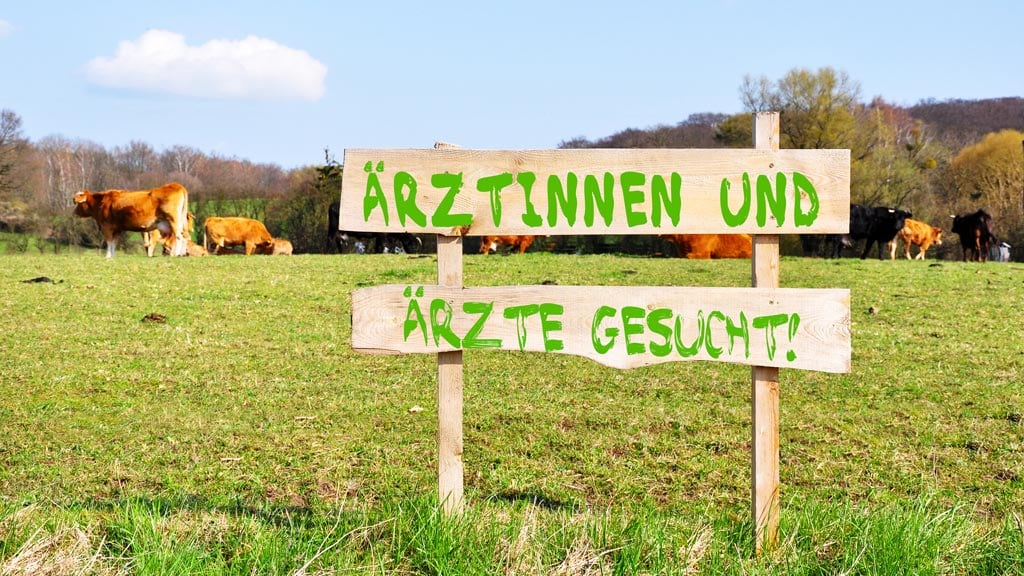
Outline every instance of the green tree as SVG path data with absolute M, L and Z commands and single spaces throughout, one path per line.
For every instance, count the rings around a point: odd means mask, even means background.
M 726 119 L 718 125 L 715 137 L 718 142 L 726 147 L 743 148 L 752 146 L 753 132 L 753 122 L 752 113 L 743 113 L 733 115 Z
M 957 213 L 972 212 L 982 207 L 993 216 L 997 236 L 1016 247 L 1024 246 L 1024 192 L 1024 157 L 1022 153 L 1023 133 L 1016 130 L 1005 130 L 988 134 L 975 144 L 965 147 L 950 162 L 943 173 L 942 186 L 948 205 Z
M 321 166 L 294 172 L 289 190 L 283 198 L 274 201 L 268 209 L 267 225 L 273 235 L 291 240 L 296 253 L 321 253 L 328 250 L 326 234 L 328 225 L 328 213 L 331 203 L 339 203 L 343 168 L 331 156 L 329 150 L 325 150 L 325 163 Z
M 932 221 L 943 211 L 936 206 L 929 177 L 943 151 L 935 145 L 929 129 L 920 122 L 910 117 L 906 110 L 891 105 L 877 97 L 868 105 L 858 107 L 855 140 L 861 142 L 863 153 L 851 159 L 851 185 L 856 201 L 868 205 L 885 205 L 908 209 L 920 220 Z
M 815 71 L 799 68 L 792 70 L 775 82 L 763 76 L 757 78 L 745 76 L 739 94 L 747 113 L 734 115 L 719 125 L 717 137 L 724 145 L 746 147 L 752 144 L 752 113 L 763 111 L 778 111 L 780 115 L 780 147 L 798 149 L 849 149 L 851 157 L 851 201 L 871 205 L 884 205 L 914 209 L 910 204 L 920 201 L 925 206 L 930 192 L 927 175 L 937 162 L 927 157 L 932 151 L 926 128 L 912 120 L 909 115 L 877 98 L 869 104 L 860 103 L 860 86 L 845 73 L 826 67 Z
M 860 93 L 859 84 L 851 80 L 845 72 L 839 72 L 829 67 L 824 67 L 815 72 L 801 68 L 793 69 L 775 83 L 764 76 L 757 78 L 746 76 L 740 88 L 741 100 L 747 112 L 780 111 L 780 145 L 784 148 L 809 149 L 850 148 L 852 153 L 858 147 L 856 125 L 856 109 Z

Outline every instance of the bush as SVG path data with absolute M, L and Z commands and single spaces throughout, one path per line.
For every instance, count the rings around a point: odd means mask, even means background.
M 7 247 L 8 251 L 16 253 L 23 253 L 27 252 L 29 244 L 29 236 L 26 234 L 14 234 L 7 238 Z

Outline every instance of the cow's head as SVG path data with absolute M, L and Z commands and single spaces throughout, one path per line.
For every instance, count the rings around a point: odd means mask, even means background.
M 92 212 L 92 207 L 94 203 L 95 195 L 91 192 L 87 190 L 83 190 L 74 195 L 73 200 L 75 205 L 74 209 L 74 213 L 79 216 L 86 217 L 90 216 Z
M 889 212 L 892 216 L 892 229 L 897 232 L 904 227 L 906 218 L 912 218 L 913 214 L 907 211 L 899 209 L 890 209 Z

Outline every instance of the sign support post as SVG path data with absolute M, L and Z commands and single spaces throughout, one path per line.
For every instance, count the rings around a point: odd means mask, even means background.
M 439 500 L 445 513 L 449 515 L 461 512 L 463 504 L 463 351 L 438 352 L 438 444 Z M 461 237 L 438 235 L 437 240 L 438 272 L 438 286 L 462 288 L 462 253 L 463 241 Z
M 464 411 L 463 390 L 463 354 L 461 350 L 437 353 L 438 372 L 438 496 L 443 512 L 450 516 L 461 512 L 463 508 L 464 485 L 463 442 L 463 415 Z M 463 240 L 461 236 L 437 235 L 437 282 L 439 286 L 463 288 Z M 436 142 L 435 149 L 457 149 L 457 145 Z
M 752 373 L 751 419 L 752 423 L 751 486 L 752 517 L 754 522 L 755 549 L 757 553 L 775 548 L 778 540 L 780 475 L 779 456 L 779 367 L 753 366 Z M 752 286 L 756 288 L 779 288 L 780 282 L 779 267 L 779 235 L 753 235 L 752 240 Z M 753 134 L 755 150 L 779 150 L 779 115 L 776 111 L 755 114 Z

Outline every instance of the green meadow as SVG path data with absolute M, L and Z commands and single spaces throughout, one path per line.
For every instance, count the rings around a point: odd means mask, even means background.
M 292 257 L 152 258 L 126 253 L 106 261 L 98 251 L 0 254 L 0 574 L 562 574 L 1024 574 L 1024 264 L 782 258 L 781 286 L 851 289 L 853 359 L 849 375 L 782 369 L 780 376 L 781 523 L 778 549 L 755 556 L 750 515 L 750 367 L 713 362 L 679 362 L 621 371 L 562 354 L 475 351 L 464 352 L 465 513 L 449 518 L 439 515 L 437 499 L 437 367 L 434 355 L 361 355 L 350 348 L 350 294 L 359 286 L 436 283 L 436 259 L 431 255 L 300 255 Z M 464 256 L 464 285 L 750 286 L 750 262 L 530 253 L 512 256 Z

